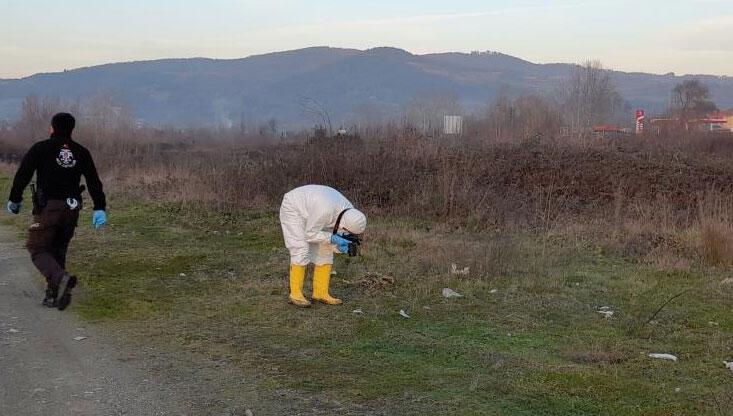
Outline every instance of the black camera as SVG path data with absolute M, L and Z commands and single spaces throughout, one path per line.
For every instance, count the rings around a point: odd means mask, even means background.
M 346 233 L 341 235 L 341 237 L 349 241 L 348 250 L 348 256 L 353 257 L 358 256 L 359 247 L 361 243 L 361 239 L 359 235 Z

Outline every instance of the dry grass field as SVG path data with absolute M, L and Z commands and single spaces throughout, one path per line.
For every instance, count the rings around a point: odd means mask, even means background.
M 217 386 L 212 407 L 241 402 L 258 414 L 294 413 L 325 414 L 720 415 L 733 413 L 733 375 L 722 363 L 733 358 L 733 196 L 733 143 L 722 137 L 633 138 L 601 142 L 590 138 L 568 141 L 537 138 L 515 142 L 427 139 L 411 133 L 395 131 L 390 136 L 241 144 L 229 140 L 200 141 L 191 133 L 156 138 L 98 140 L 91 143 L 111 194 L 110 224 L 102 234 L 80 227 L 69 261 L 82 281 L 76 313 L 120 333 L 131 345 L 157 345 L 171 369 L 189 368 L 193 381 Z M 345 299 L 345 306 L 296 309 L 286 303 L 288 256 L 282 242 L 276 213 L 283 192 L 308 182 L 336 186 L 371 218 L 362 257 L 336 260 L 333 292 Z M 7 191 L 13 158 L 8 155 L 0 188 Z M 678 363 L 649 358 L 650 353 L 674 353 Z M 20 237 L 28 218 L 4 219 L 18 225 Z M 440 294 L 447 287 L 464 296 L 447 299 Z

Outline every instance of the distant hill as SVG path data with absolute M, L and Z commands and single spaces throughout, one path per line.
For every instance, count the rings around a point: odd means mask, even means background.
M 396 48 L 379 48 L 364 50 L 316 47 L 231 60 L 220 60 L 200 58 L 175 59 L 109 64 L 54 73 L 39 74 L 17 80 L 0 80 L 0 120 L 16 118 L 22 99 L 31 94 L 82 101 L 94 95 L 105 94 L 113 96 L 131 110 L 135 117 L 149 124 L 182 125 L 218 124 L 259 122 L 272 118 L 287 126 L 311 124 L 298 102 L 303 97 L 311 97 L 323 103 L 336 123 L 346 122 L 368 108 L 383 115 L 396 114 L 413 96 L 435 93 L 456 93 L 468 110 L 476 110 L 492 101 L 500 92 L 515 95 L 530 93 L 550 94 L 571 69 L 569 64 L 537 64 L 499 53 L 447 53 L 416 55 Z M 668 103 L 670 91 L 675 84 L 693 76 L 682 76 L 613 72 L 618 91 L 634 107 L 644 107 L 651 113 L 664 111 Z M 724 108 L 733 107 L 733 77 L 695 76 L 709 87 L 717 104 Z

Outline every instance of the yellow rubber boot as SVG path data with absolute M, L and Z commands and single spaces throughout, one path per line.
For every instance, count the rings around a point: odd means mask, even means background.
M 314 270 L 313 285 L 313 299 L 330 305 L 342 305 L 342 300 L 330 296 L 329 292 L 329 288 L 332 266 L 333 265 L 327 264 L 328 265 L 315 266 Z
M 299 307 L 307 307 L 311 306 L 311 302 L 303 296 L 303 287 L 305 278 L 306 268 L 305 266 L 291 264 L 290 269 L 290 289 L 289 302 Z

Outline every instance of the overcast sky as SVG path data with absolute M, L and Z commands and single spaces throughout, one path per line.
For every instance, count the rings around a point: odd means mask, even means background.
M 394 46 L 416 53 L 483 50 L 499 51 L 535 62 L 578 62 L 596 58 L 612 69 L 661 73 L 703 73 L 733 76 L 733 0 L 545 0 L 369 0 L 209 0 L 205 1 L 183 0 L 0 0 L 0 78 L 16 78 L 33 74 L 112 62 L 178 57 L 239 58 L 255 54 L 321 45 L 364 49 L 379 46 Z

